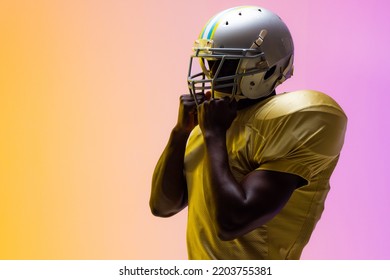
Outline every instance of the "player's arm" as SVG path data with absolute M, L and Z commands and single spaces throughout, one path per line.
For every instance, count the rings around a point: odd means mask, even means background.
M 197 123 L 196 108 L 196 103 L 190 95 L 181 95 L 180 100 L 179 113 L 177 123 L 173 129 L 167 144 L 155 168 L 152 179 L 152 185 L 149 205 L 152 213 L 157 216 L 164 217 L 168 217 L 173 215 L 180 211 L 187 206 L 187 189 L 186 180 L 184 174 L 184 158 L 186 143 L 191 131 Z M 204 96 L 198 94 L 198 103 L 203 102 Z
M 241 182 L 237 182 L 232 173 L 230 168 L 226 144 L 226 131 L 236 116 L 234 105 L 224 100 L 213 100 L 202 105 L 199 114 L 199 123 L 203 133 L 206 147 L 207 158 L 206 165 L 207 175 L 211 183 L 211 193 L 210 197 L 205 197 L 210 208 L 216 229 L 220 238 L 224 240 L 231 240 L 249 232 L 267 222 L 279 212 L 289 199 L 292 193 L 296 188 L 305 184 L 305 180 L 296 175 L 274 171 L 256 170 L 247 175 Z

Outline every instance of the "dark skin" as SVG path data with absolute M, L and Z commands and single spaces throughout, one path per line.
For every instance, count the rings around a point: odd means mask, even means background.
M 226 132 L 235 118 L 238 109 L 244 109 L 249 106 L 260 101 L 235 102 L 228 99 L 209 99 L 202 95 L 197 95 L 198 100 L 201 104 L 197 110 L 195 102 L 190 95 L 181 95 L 178 120 L 171 134 L 169 141 L 158 162 L 153 175 L 150 207 L 153 214 L 162 217 L 168 217 L 177 213 L 187 206 L 188 202 L 186 181 L 183 171 L 184 165 L 183 161 L 186 143 L 191 131 L 198 123 L 203 134 L 206 151 L 206 171 L 211 183 L 210 197 L 205 197 L 209 201 L 211 215 L 214 221 L 216 232 L 221 240 L 232 240 L 249 232 L 263 225 L 275 216 L 287 202 L 295 189 L 308 183 L 298 175 L 273 171 L 255 170 L 246 175 L 242 181 L 238 182 L 234 177 L 230 169 L 226 143 Z

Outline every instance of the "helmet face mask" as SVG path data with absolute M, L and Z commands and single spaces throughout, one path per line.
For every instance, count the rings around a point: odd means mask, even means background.
M 269 68 L 264 58 L 263 53 L 257 50 L 247 49 L 236 49 L 210 48 L 206 50 L 194 47 L 194 53 L 190 59 L 190 65 L 188 77 L 188 83 L 191 94 L 203 93 L 210 90 L 213 98 L 216 91 L 223 94 L 229 94 L 231 97 L 238 96 L 238 85 L 242 77 L 252 75 L 258 73 L 267 71 Z M 201 72 L 193 74 L 193 62 L 197 57 L 201 68 Z
M 193 95 L 210 90 L 213 98 L 216 92 L 219 95 L 227 95 L 231 98 L 240 99 L 245 98 L 256 99 L 270 94 L 276 86 L 292 75 L 293 51 L 293 45 L 290 33 L 285 25 L 278 16 L 271 12 L 262 8 L 253 6 L 241 6 L 223 11 L 210 19 L 195 42 L 190 60 L 189 71 L 187 80 L 190 93 Z M 201 72 L 193 73 L 194 59 L 199 61 Z
M 214 88 L 221 92 L 226 93 L 232 94 L 235 88 L 234 86 L 236 83 L 235 79 L 236 79 L 237 72 L 240 61 L 239 59 L 222 59 L 220 60 L 206 60 L 209 67 L 209 78 L 214 79 Z

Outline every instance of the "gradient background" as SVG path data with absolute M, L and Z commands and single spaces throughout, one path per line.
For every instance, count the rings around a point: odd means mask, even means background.
M 154 218 L 149 212 L 148 200 L 152 171 L 176 120 L 179 95 L 187 92 L 186 77 L 190 52 L 194 40 L 207 20 L 220 10 L 244 4 L 260 5 L 277 12 L 289 26 L 295 40 L 295 76 L 284 84 L 279 91 L 302 89 L 316 89 L 327 93 L 339 102 L 349 116 L 349 124 L 341 159 L 332 179 L 332 187 L 324 214 L 303 254 L 303 259 L 390 259 L 390 228 L 389 147 L 389 97 L 387 84 L 389 68 L 389 1 L 324 0 L 266 1 L 155 0 L 134 2 L 129 0 L 15 1 L 0 1 L 0 259 L 186 259 L 185 233 L 186 210 L 171 219 Z

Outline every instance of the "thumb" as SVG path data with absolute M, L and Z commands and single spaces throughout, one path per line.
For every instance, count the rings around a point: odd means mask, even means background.
M 212 95 L 210 91 L 208 91 L 205 93 L 205 97 L 207 101 L 210 100 Z

